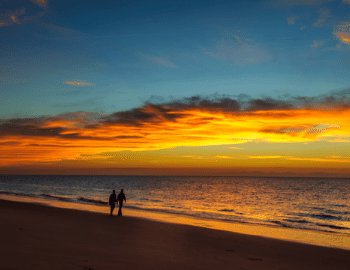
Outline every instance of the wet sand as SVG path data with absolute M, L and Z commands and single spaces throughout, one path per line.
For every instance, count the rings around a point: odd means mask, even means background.
M 126 216 L 117 216 L 109 217 L 107 208 L 105 214 L 59 208 L 27 203 L 0 200 L 0 227 L 1 231 L 0 252 L 1 256 L 0 270 L 35 269 L 81 269 L 85 270 L 122 269 L 249 269 L 350 269 L 350 251 L 332 248 L 322 247 L 242 234 L 186 225 L 167 223 Z

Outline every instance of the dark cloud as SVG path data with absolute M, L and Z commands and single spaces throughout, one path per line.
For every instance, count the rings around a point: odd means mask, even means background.
M 280 99 L 265 98 L 257 99 L 253 99 L 246 95 L 240 95 L 235 98 L 224 96 L 215 95 L 210 97 L 195 96 L 167 102 L 159 104 L 153 104 L 147 101 L 144 106 L 125 111 L 117 112 L 106 116 L 97 113 L 75 112 L 46 117 L 28 118 L 0 119 L 0 137 L 13 136 L 46 137 L 54 137 L 62 139 L 110 140 L 117 139 L 139 139 L 143 136 L 118 136 L 110 138 L 99 137 L 99 127 L 118 126 L 142 127 L 147 125 L 151 125 L 155 128 L 169 122 L 179 122 L 186 117 L 186 124 L 191 125 L 200 125 L 205 124 L 214 120 L 216 116 L 203 116 L 197 115 L 195 118 L 187 117 L 197 110 L 210 112 L 227 113 L 235 115 L 239 115 L 244 114 L 252 117 L 256 116 L 256 111 L 263 111 L 266 117 L 288 117 L 293 116 L 291 110 L 305 109 L 332 110 L 341 110 L 350 108 L 350 89 L 332 92 L 328 95 L 324 95 L 312 97 L 298 96 L 286 96 Z M 322 132 L 326 127 L 302 127 L 288 127 L 276 129 L 272 128 L 266 128 L 261 132 L 272 133 L 298 133 L 308 129 L 309 133 Z M 95 135 L 87 136 L 82 134 L 84 130 L 96 131 Z M 71 120 L 74 124 L 73 125 L 65 124 L 60 125 L 60 123 L 70 123 Z M 58 124 L 50 125 L 55 122 Z
M 257 99 L 249 101 L 249 105 L 247 109 L 248 111 L 267 110 L 267 111 L 272 110 L 287 110 L 292 109 L 295 107 L 293 105 L 284 101 L 280 101 L 269 98 L 265 98 L 267 99 Z
M 10 119 L 0 124 L 0 137 L 15 136 L 38 137 L 60 138 L 63 139 L 82 139 L 103 140 L 107 140 L 106 138 L 102 138 L 89 136 L 83 136 L 78 132 L 72 132 L 72 129 L 63 127 L 44 127 L 44 122 L 50 121 L 56 121 L 58 117 L 54 117 L 48 118 L 41 117 L 39 118 L 23 118 L 25 119 L 18 118 L 14 119 Z M 67 134 L 67 130 L 69 133 Z
M 142 136 L 117 136 L 113 138 L 120 139 L 136 139 L 145 138 Z
M 333 91 L 326 95 L 321 95 L 313 97 L 309 97 L 301 96 L 291 97 L 291 102 L 297 105 L 297 107 L 311 108 L 318 107 L 322 107 L 327 108 L 334 107 L 334 109 L 346 109 L 350 107 L 350 89 L 343 89 L 345 90 Z
M 61 135 L 59 134 L 65 131 L 65 129 L 60 127 L 52 128 L 41 128 L 34 124 L 30 123 L 26 123 L 25 121 L 17 119 L 14 119 L 0 125 L 0 136 L 16 135 L 21 136 L 34 136 L 53 137 L 57 137 Z
M 194 97 L 187 98 L 181 99 L 183 100 L 171 102 L 164 104 L 164 106 L 168 106 L 177 109 L 199 109 L 211 111 L 212 111 L 235 112 L 240 110 L 241 107 L 238 101 L 229 98 L 213 99 L 203 98 L 199 96 L 192 96 Z
M 173 110 L 169 108 L 165 105 L 166 106 L 147 104 L 145 106 L 127 111 L 117 112 L 108 116 L 104 118 L 104 124 L 119 124 L 135 126 L 141 126 L 146 123 L 158 123 L 166 121 L 175 121 L 180 118 L 181 118 L 186 114 L 180 113 L 173 113 Z
M 274 128 L 269 128 L 261 130 L 259 131 L 266 133 L 287 134 L 294 134 L 302 132 L 308 130 L 312 127 L 315 127 L 313 126 L 302 126 L 298 127 L 298 126 L 296 127 L 290 127 Z

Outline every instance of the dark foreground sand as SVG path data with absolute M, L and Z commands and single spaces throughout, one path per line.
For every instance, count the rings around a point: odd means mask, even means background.
M 81 211 L 55 208 L 32 204 L 0 200 L 0 270 L 35 269 L 79 269 L 84 270 L 123 269 L 209 269 L 213 270 L 224 269 L 328 269 L 350 269 L 350 251 L 282 241 L 265 238 L 184 225 L 163 223 L 125 216 L 119 217 Z

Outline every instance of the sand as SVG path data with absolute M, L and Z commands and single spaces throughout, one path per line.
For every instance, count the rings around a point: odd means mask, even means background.
M 178 224 L 173 224 L 126 216 L 108 216 L 108 207 L 105 214 L 95 213 L 84 211 L 65 209 L 27 203 L 0 200 L 0 227 L 1 231 L 0 250 L 0 270 L 35 269 L 79 269 L 84 270 L 123 269 L 215 269 L 300 269 L 350 269 L 350 251 L 346 250 L 316 246 L 236 233 Z

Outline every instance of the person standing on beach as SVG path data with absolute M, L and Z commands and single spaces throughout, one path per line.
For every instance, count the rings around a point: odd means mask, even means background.
M 119 194 L 118 193 L 117 202 L 117 206 L 119 203 L 119 208 L 118 215 L 121 216 L 122 214 L 122 210 L 123 202 L 124 200 L 126 204 L 126 198 L 124 192 L 123 194 L 123 190 L 122 188 Z
M 113 211 L 115 207 L 115 202 L 116 204 L 117 200 L 116 194 L 114 189 L 113 191 L 109 198 L 109 204 L 111 208 L 110 213 L 111 217 L 113 215 Z

